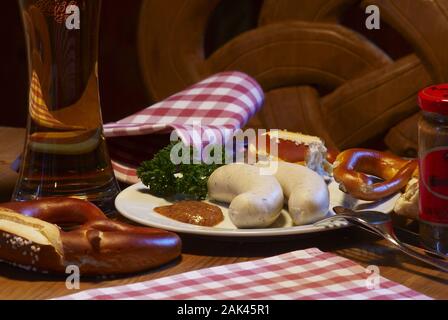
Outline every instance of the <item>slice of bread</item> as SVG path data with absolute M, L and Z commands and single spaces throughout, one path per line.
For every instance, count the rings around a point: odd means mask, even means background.
M 0 208 L 0 260 L 28 270 L 48 272 L 53 271 L 60 272 L 63 268 L 62 260 L 63 254 L 63 248 L 59 229 L 56 225 L 37 219 L 20 214 L 8 209 Z
M 258 137 L 257 145 L 250 144 L 248 149 L 250 154 L 256 154 L 259 160 L 269 160 L 282 161 L 301 164 L 306 166 L 322 176 L 327 177 L 331 176 L 332 170 L 332 166 L 327 160 L 327 149 L 322 139 L 318 137 L 292 132 L 281 130 L 271 130 Z M 264 140 L 260 144 L 260 138 Z

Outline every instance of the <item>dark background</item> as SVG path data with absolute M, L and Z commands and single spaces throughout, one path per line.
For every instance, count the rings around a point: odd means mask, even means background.
M 99 63 L 100 89 L 104 122 L 118 120 L 155 102 L 148 97 L 142 81 L 138 63 L 137 46 L 137 32 L 140 7 L 142 0 L 123 1 L 119 0 L 103 0 L 101 16 Z M 2 1 L 2 9 L 0 23 L 0 38 L 3 44 L 0 53 L 0 82 L 1 104 L 0 126 L 25 126 L 27 117 L 27 74 L 26 49 L 22 25 L 17 0 Z M 217 8 L 209 23 L 205 41 L 205 55 L 207 56 L 231 38 L 244 31 L 256 27 L 258 15 L 262 0 L 223 0 Z M 400 57 L 411 51 L 406 42 L 392 29 L 383 23 L 381 31 L 367 31 L 364 26 L 366 14 L 359 8 L 346 13 L 341 23 L 364 34 L 368 38 L 376 43 L 394 58 Z

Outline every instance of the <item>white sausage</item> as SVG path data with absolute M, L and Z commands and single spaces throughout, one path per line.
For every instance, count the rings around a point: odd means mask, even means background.
M 329 190 L 324 180 L 320 175 L 306 167 L 292 163 L 282 162 L 277 162 L 278 167 L 274 174 L 276 178 L 279 182 L 283 190 L 284 196 L 288 202 L 288 211 L 295 225 L 303 225 L 316 222 L 324 218 L 327 214 L 329 210 Z M 260 163 L 256 165 L 263 168 L 266 164 Z
M 266 176 L 260 175 L 260 168 L 246 164 L 230 164 L 219 168 L 211 175 L 208 181 L 208 187 L 209 197 L 213 200 L 230 203 L 229 210 L 229 216 L 236 227 L 241 228 L 261 228 L 270 226 L 279 216 L 284 204 L 284 199 L 282 189 L 278 181 L 272 176 Z

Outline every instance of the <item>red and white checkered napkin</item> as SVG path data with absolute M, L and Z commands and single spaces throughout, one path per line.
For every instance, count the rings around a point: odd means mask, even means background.
M 263 91 L 257 82 L 249 76 L 240 72 L 223 72 L 206 79 L 181 92 L 174 95 L 163 101 L 115 123 L 111 123 L 104 126 L 106 137 L 111 140 L 116 137 L 129 137 L 160 133 L 176 132 L 178 137 L 186 144 L 200 145 L 212 142 L 224 142 L 232 135 L 235 130 L 242 128 L 253 115 L 261 108 L 264 98 Z M 142 153 L 141 149 L 146 147 L 140 140 L 133 148 L 132 138 L 127 141 L 120 140 L 119 146 L 109 143 L 109 148 L 115 148 L 122 149 L 118 157 L 114 157 L 115 151 L 111 150 L 114 168 L 118 179 L 130 183 L 135 183 L 137 179 L 135 172 L 136 160 Z M 157 135 L 152 135 L 150 139 L 157 139 Z
M 204 269 L 155 280 L 111 288 L 89 290 L 59 299 L 66 300 L 86 300 L 95 299 L 104 300 L 115 299 L 183 300 L 204 299 L 223 300 L 280 300 L 303 299 L 379 299 L 383 300 L 402 299 L 430 299 L 430 298 L 384 278 L 380 277 L 379 288 L 369 289 L 368 284 L 375 282 L 367 280 L 370 275 L 366 273 L 366 269 L 349 260 L 330 253 L 324 253 L 317 249 L 307 249 L 260 260 Z

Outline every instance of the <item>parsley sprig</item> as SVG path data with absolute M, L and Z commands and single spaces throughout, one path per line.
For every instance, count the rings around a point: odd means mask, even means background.
M 180 142 L 173 142 L 158 152 L 152 160 L 144 161 L 138 169 L 137 174 L 143 184 L 150 188 L 150 192 L 155 195 L 163 197 L 169 197 L 177 195 L 181 195 L 190 199 L 201 200 L 206 198 L 207 194 L 207 181 L 211 174 L 224 163 L 225 152 L 222 149 L 222 159 L 221 164 L 208 164 L 202 161 L 186 163 L 174 164 L 171 160 L 171 153 L 173 149 Z M 197 156 L 196 150 L 192 147 L 187 147 L 190 154 L 190 160 Z M 213 158 L 213 150 L 211 155 Z

